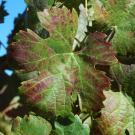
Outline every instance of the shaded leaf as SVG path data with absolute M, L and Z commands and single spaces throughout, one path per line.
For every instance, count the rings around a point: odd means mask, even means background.
M 80 85 L 78 89 L 80 90 L 80 98 L 81 102 L 80 103 L 82 110 L 82 111 L 87 112 L 96 112 L 100 110 L 103 106 L 103 103 L 102 103 L 105 98 L 103 92 L 105 90 L 109 88 L 110 87 L 110 83 L 109 79 L 105 74 L 104 72 L 100 71 L 97 70 L 93 68 L 86 65 L 85 65 L 84 69 L 81 70 L 81 78 L 82 76 L 80 83 Z
M 118 82 L 120 86 L 121 84 L 121 87 L 122 91 L 128 95 L 128 96 L 132 97 L 132 99 L 135 103 L 135 88 L 134 90 L 135 86 L 135 65 L 126 65 L 119 63 L 120 64 L 116 64 L 112 66 L 111 67 L 111 73 L 113 77 L 113 79 L 117 81 L 117 84 Z
M 26 2 L 29 6 L 30 7 L 31 7 L 35 10 L 39 11 L 43 11 L 44 9 L 48 7 L 48 0 L 29 0 L 25 0 Z M 50 1 L 52 0 L 49 0 Z
M 0 6 L 0 23 L 4 23 L 4 17 L 8 15 L 8 13 L 5 9 L 5 3 L 7 2 L 2 0 Z
M 84 0 L 56 0 L 56 2 L 60 2 L 69 9 L 73 10 L 71 9 L 75 8 L 79 13 L 79 7 L 80 3 L 83 3 L 84 5 Z
M 127 95 L 131 97 L 135 104 L 135 67 L 133 66 L 132 70 L 131 68 L 129 72 L 124 79 L 123 84 L 123 90 Z
M 91 33 L 87 38 L 86 45 L 82 50 L 81 54 L 84 56 L 88 57 L 89 61 L 95 65 L 97 64 L 102 65 L 109 65 L 113 63 L 116 63 L 117 61 L 117 59 L 116 59 L 114 50 L 112 48 L 111 43 L 105 41 L 105 39 L 106 35 L 104 33 L 96 32 L 95 33 Z
M 39 116 L 30 115 L 28 116 L 24 116 L 24 118 L 17 117 L 13 122 L 12 133 L 12 135 L 49 135 L 51 131 L 52 128 L 50 123 L 41 117 Z
M 118 83 L 121 85 L 123 85 L 124 81 L 126 77 L 127 75 L 128 77 L 128 75 L 133 69 L 133 64 L 132 66 L 128 65 L 120 64 L 122 63 L 116 63 L 118 64 L 111 65 L 110 72 L 112 74 L 112 78 L 116 80 L 117 78 Z
M 105 92 L 104 93 L 106 97 L 106 100 L 104 102 L 105 109 L 104 107 L 101 111 L 101 115 L 97 120 L 99 128 L 101 131 L 103 135 L 124 135 L 127 129 L 130 135 L 134 135 L 135 131 L 134 118 L 135 111 L 133 106 L 126 96 L 123 95 L 122 92 L 117 92 L 107 91 Z
M 72 114 L 70 117 L 69 115 L 69 119 L 73 122 L 71 124 L 67 125 L 66 126 L 61 124 L 62 123 L 55 122 L 55 130 L 56 134 L 61 135 L 70 135 L 68 134 L 73 135 L 79 135 L 77 134 L 82 135 L 89 135 L 90 131 L 90 130 L 87 124 L 82 124 L 82 122 L 78 115 L 73 116 Z

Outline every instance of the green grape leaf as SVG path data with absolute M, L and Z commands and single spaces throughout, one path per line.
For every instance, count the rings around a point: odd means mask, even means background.
M 75 86 L 78 80 L 78 77 L 77 79 L 79 72 L 80 68 L 79 64 L 77 60 L 77 56 L 76 56 L 72 53 L 64 53 L 62 54 L 58 54 L 51 57 L 46 61 L 46 66 L 45 68 L 50 72 L 53 74 L 56 74 L 61 73 L 64 79 L 66 86 L 66 90 L 68 94 L 72 93 L 72 92 L 74 88 L 74 84 Z
M 40 110 L 42 110 L 42 112 L 49 113 L 53 115 L 64 115 L 70 112 L 71 111 L 71 107 L 70 98 L 67 94 L 65 89 L 65 85 L 64 80 L 61 74 L 51 75 L 48 74 L 50 73 L 42 73 L 40 76 L 34 79 L 29 80 L 24 82 L 22 82 L 22 86 L 20 88 L 20 92 L 24 95 L 25 95 L 27 102 L 36 107 Z
M 48 0 L 48 5 L 51 6 L 55 3 L 55 0 Z
M 77 22 L 78 16 L 75 10 L 70 11 L 70 10 L 65 7 L 61 8 L 53 7 L 54 8 L 44 10 L 44 12 L 38 12 L 38 16 L 41 23 L 43 27 L 49 31 L 50 35 L 50 37 L 47 41 L 49 46 L 54 49 L 56 53 L 58 53 L 63 52 L 61 53 L 67 52 L 71 52 L 72 48 L 73 41 L 76 33 L 77 27 Z
M 109 65 L 113 63 L 117 63 L 117 59 L 116 59 L 114 50 L 112 48 L 111 43 L 105 41 L 105 39 L 106 35 L 104 33 L 98 32 L 94 32 L 96 33 L 91 33 L 87 38 L 86 44 L 88 44 L 82 49 L 81 53 L 82 55 L 87 57 L 89 61 L 95 65 L 97 64 L 102 65 Z
M 118 92 L 106 91 L 104 93 L 106 97 L 106 100 L 104 102 L 104 106 L 105 106 L 101 111 L 101 116 L 98 118 L 96 120 L 98 124 L 99 129 L 101 130 L 102 134 L 107 135 L 123 135 L 127 132 L 129 132 L 130 135 L 134 135 L 135 131 L 135 127 L 134 123 L 135 117 L 135 110 L 132 103 L 129 100 L 127 96 L 123 95 L 123 93 L 122 92 Z
M 58 134 L 59 135 L 70 135 L 68 134 L 73 135 L 79 135 L 77 134 L 82 135 L 88 135 L 90 134 L 90 130 L 88 125 L 86 124 L 82 124 L 82 122 L 78 115 L 72 116 L 74 115 L 70 116 L 69 115 L 69 120 L 72 122 L 68 125 L 62 125 L 61 123 L 57 122 L 55 122 L 55 131 L 56 135 Z
M 46 120 L 39 116 L 29 115 L 28 116 L 24 116 L 24 118 L 18 117 L 13 121 L 12 132 L 12 134 L 10 135 L 50 135 L 50 133 L 52 129 L 52 127 L 50 123 Z

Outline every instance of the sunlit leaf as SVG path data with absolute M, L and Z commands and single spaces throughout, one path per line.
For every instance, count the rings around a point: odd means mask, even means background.
M 104 107 L 101 111 L 101 115 L 98 119 L 97 117 L 97 121 L 99 128 L 101 131 L 103 135 L 124 135 L 127 131 L 130 135 L 134 135 L 135 131 L 135 127 L 134 123 L 135 117 L 135 112 L 134 108 L 132 104 L 128 99 L 128 97 L 124 96 L 122 92 L 117 92 L 107 91 L 103 93 L 105 93 L 106 99 L 104 102 L 105 109 Z
M 48 39 L 48 43 L 56 52 L 60 52 L 64 53 L 65 51 L 68 52 L 72 50 L 72 46 L 74 38 L 76 33 L 77 25 L 77 18 L 78 16 L 76 11 L 74 10 L 71 11 L 65 7 L 61 8 L 60 8 L 52 7 L 54 8 L 44 10 L 44 12 L 38 12 L 38 14 L 40 21 L 44 28 L 48 30 L 50 34 L 50 39 Z M 60 48 L 62 49 L 59 49 Z
M 63 78 L 61 74 L 51 75 L 50 75 L 46 73 L 42 74 L 37 78 L 33 79 L 23 82 L 22 81 L 22 85 L 20 88 L 21 93 L 25 95 L 26 97 L 27 102 L 31 104 L 46 113 L 49 113 L 55 115 L 65 114 L 70 112 L 71 110 L 71 106 L 70 99 L 67 94 L 65 88 L 65 84 Z
M 29 97 L 40 100 L 44 99 L 39 96 L 40 94 L 36 97 L 35 94 L 37 94 L 33 89 L 37 89 L 38 91 L 42 90 L 43 91 L 45 90 L 44 87 L 36 88 L 35 86 L 40 84 L 43 80 L 46 81 L 46 75 L 41 77 L 39 76 L 38 78 L 38 74 L 39 74 L 45 71 L 45 72 L 49 73 L 49 76 L 55 77 L 56 74 L 61 74 L 62 79 L 58 80 L 58 82 L 57 83 L 51 82 L 51 90 L 47 90 L 53 92 L 54 90 L 55 84 L 59 83 L 59 86 L 57 86 L 56 91 L 60 94 L 58 98 L 61 98 L 61 94 L 65 93 L 71 95 L 73 91 L 76 91 L 77 93 L 81 91 L 81 94 L 83 106 L 84 110 L 89 112 L 94 111 L 100 110 L 102 106 L 102 102 L 104 99 L 103 90 L 109 87 L 110 84 L 108 79 L 105 74 L 90 67 L 77 56 L 76 54 L 72 53 L 64 53 L 56 54 L 54 50 L 46 45 L 46 40 L 42 40 L 36 35 L 30 31 L 28 32 L 22 32 L 17 36 L 21 36 L 18 41 L 14 44 L 10 46 L 10 56 L 18 62 L 20 67 L 24 70 L 21 74 L 27 72 L 25 71 L 30 72 L 29 75 L 30 75 L 31 71 L 33 71 L 32 73 L 33 77 L 37 77 L 30 80 L 22 83 L 22 85 L 21 89 L 25 89 L 24 95 L 27 95 L 26 92 L 30 90 L 32 86 L 32 90 L 31 90 L 34 95 L 34 97 L 30 94 L 27 98 L 29 101 Z M 38 104 L 37 106 L 40 108 L 44 108 L 43 106 Z M 62 105 L 64 101 L 65 103 L 65 97 L 62 101 Z M 32 103 L 37 100 L 31 100 L 31 104 Z M 48 107 L 45 106 L 46 109 L 44 110 L 48 111 Z M 54 114 L 57 114 L 55 109 L 54 111 L 53 109 Z M 31 79 L 29 78 L 31 76 L 27 76 L 28 78 L 24 78 L 26 79 Z M 35 71 L 36 75 L 33 74 Z M 62 89 L 62 93 L 58 92 L 61 91 Z M 62 85 L 60 90 L 60 85 Z M 64 79 L 61 83 L 61 80 Z M 25 84 L 29 84 L 28 86 Z M 44 104 L 44 101 L 43 103 L 40 104 Z
M 50 123 L 41 117 L 39 116 L 30 115 L 28 116 L 24 116 L 24 118 L 17 117 L 13 122 L 12 133 L 11 135 L 49 135 L 51 131 L 52 127 Z
M 29 30 L 27 31 L 29 32 L 21 31 L 17 34 L 17 42 L 12 43 L 9 47 L 9 51 L 8 53 L 9 59 L 13 60 L 17 62 L 19 67 L 24 70 L 28 72 L 29 71 L 33 71 L 37 70 L 38 71 L 43 69 L 44 67 L 44 66 L 41 61 L 42 60 L 46 59 L 54 54 L 55 54 L 53 50 L 49 47 L 47 46 L 47 42 L 46 42 L 33 32 Z

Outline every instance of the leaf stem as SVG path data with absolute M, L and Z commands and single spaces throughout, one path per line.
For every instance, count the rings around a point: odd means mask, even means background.
M 113 26 L 112 29 L 111 33 L 109 35 L 106 40 L 106 42 L 110 42 L 114 35 L 116 30 L 116 26 Z
M 87 10 L 88 4 L 88 0 L 85 0 L 85 6 L 86 12 L 86 16 L 88 16 L 88 8 Z

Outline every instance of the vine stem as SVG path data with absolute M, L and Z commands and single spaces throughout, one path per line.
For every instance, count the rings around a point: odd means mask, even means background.
M 88 16 L 88 9 L 87 8 L 88 4 L 88 0 L 85 0 L 85 6 L 86 12 L 86 16 Z

